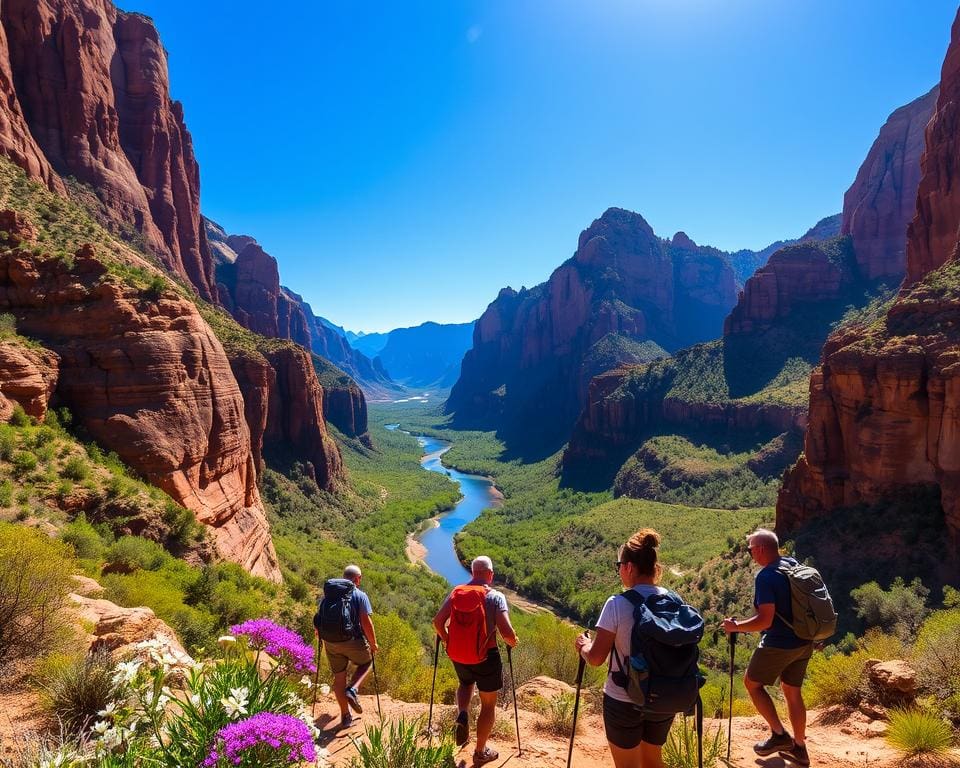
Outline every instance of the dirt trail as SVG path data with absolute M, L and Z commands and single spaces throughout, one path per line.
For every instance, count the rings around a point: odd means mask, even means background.
M 812 712 L 807 744 L 813 765 L 819 768 L 892 768 L 903 764 L 903 758 L 886 744 L 880 733 L 883 727 L 856 713 L 837 722 L 835 717 L 828 726 L 820 722 L 818 713 Z M 564 768 L 567 757 L 567 741 L 543 730 L 543 719 L 535 713 L 520 710 L 520 719 L 522 755 L 518 755 L 512 707 L 498 709 L 498 724 L 489 744 L 501 753 L 499 759 L 489 764 L 495 768 Z M 346 732 L 334 730 L 339 717 L 337 706 L 331 696 L 317 702 L 317 726 L 326 730 L 321 743 L 328 751 L 329 766 L 345 768 L 356 754 L 353 740 L 363 740 L 365 727 L 379 724 L 374 696 L 361 696 L 365 714 Z M 733 721 L 731 764 L 737 768 L 785 768 L 790 765 L 778 756 L 760 758 L 752 752 L 752 744 L 766 736 L 766 725 L 758 718 L 736 717 Z M 576 741 L 573 760 L 573 768 L 614 768 L 608 752 L 601 719 L 596 713 L 581 711 L 581 728 Z M 427 706 L 396 701 L 381 695 L 381 704 L 386 721 L 402 717 L 407 719 L 426 718 Z M 468 768 L 472 765 L 473 741 L 457 753 L 458 768 Z M 434 712 L 434 722 L 452 722 L 452 707 L 437 705 Z M 726 736 L 726 721 L 707 720 L 704 727 L 709 731 L 720 727 Z M 726 762 L 721 759 L 716 765 L 721 766 Z M 960 750 L 954 757 L 960 761 Z

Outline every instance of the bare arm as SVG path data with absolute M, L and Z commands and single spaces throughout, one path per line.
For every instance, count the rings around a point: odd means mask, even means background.
M 507 645 L 514 648 L 518 644 L 518 639 L 510 621 L 508 611 L 499 611 L 496 616 L 496 626 Z
M 378 649 L 374 627 L 371 618 L 365 611 L 360 611 L 360 620 L 362 629 L 369 645 L 372 653 L 376 653 Z
M 605 629 L 597 628 L 595 637 L 592 641 L 586 632 L 576 638 L 575 643 L 578 651 L 583 659 L 592 666 L 601 666 L 609 656 L 614 646 L 615 634 Z
M 450 616 L 450 610 L 449 603 L 445 602 L 433 619 L 433 625 L 437 634 L 445 646 L 448 641 L 448 634 L 446 625 Z
M 731 618 L 724 619 L 723 626 L 724 630 L 728 635 L 737 632 L 757 632 L 766 630 L 772 625 L 775 615 L 775 604 L 771 603 L 766 603 L 757 607 L 755 615 L 748 619 L 742 621 L 738 621 Z

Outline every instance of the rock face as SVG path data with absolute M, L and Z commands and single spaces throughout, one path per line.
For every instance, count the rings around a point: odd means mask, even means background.
M 865 326 L 842 329 L 827 340 L 820 367 L 811 375 L 809 421 L 804 454 L 785 479 L 777 505 L 777 528 L 786 532 L 835 508 L 864 502 L 869 504 L 921 485 L 938 488 L 954 554 L 960 547 L 960 368 L 957 364 L 960 345 L 960 265 L 956 260 L 960 205 L 954 175 L 960 164 L 960 18 L 958 14 L 944 66 L 935 115 L 928 127 L 916 213 L 908 233 L 906 283 L 884 318 Z
M 114 280 L 88 245 L 75 255 L 73 264 L 16 249 L 0 253 L 0 311 L 13 313 L 22 332 L 41 341 L 60 357 L 56 393 L 95 440 L 115 451 L 128 465 L 195 513 L 199 521 L 210 527 L 221 556 L 244 564 L 249 571 L 278 581 L 280 574 L 256 484 L 256 474 L 242 398 L 222 346 L 191 303 L 173 294 L 147 296 Z
M 659 239 L 640 215 L 620 209 L 610 209 L 581 234 L 576 254 L 553 273 L 547 282 L 529 290 L 504 289 L 476 323 L 472 347 L 464 357 L 460 376 L 446 405 L 460 423 L 510 427 L 523 431 L 544 431 L 545 440 L 564 440 L 576 417 L 590 378 L 581 368 L 593 345 L 611 333 L 635 340 L 651 340 L 669 351 L 718 335 L 723 318 L 735 302 L 735 280 L 730 266 L 717 250 L 691 247 L 689 238 L 676 244 Z
M 199 172 L 180 104 L 170 99 L 166 55 L 153 24 L 144 16 L 119 12 L 109 0 L 5 0 L 0 9 L 4 35 L 0 38 L 0 86 L 4 86 L 0 146 L 9 157 L 54 189 L 64 188 L 53 172 L 90 184 L 97 191 L 116 230 L 129 236 L 139 234 L 167 268 L 193 284 L 204 299 L 214 299 L 213 268 L 199 214 Z
M 858 265 L 864 278 L 870 281 L 885 278 L 898 283 L 905 271 L 906 229 L 916 210 L 916 194 L 921 176 L 920 160 L 925 146 L 925 130 L 937 102 L 939 87 L 934 87 L 928 93 L 893 112 L 882 127 L 853 183 L 844 196 L 843 217 L 841 233 L 852 237 Z
M 34 349 L 12 341 L 4 340 L 0 342 L 0 420 L 8 421 L 13 412 L 14 403 L 19 404 L 28 415 L 42 421 L 45 417 L 49 400 L 56 388 L 59 371 L 59 360 L 55 354 L 42 348 Z

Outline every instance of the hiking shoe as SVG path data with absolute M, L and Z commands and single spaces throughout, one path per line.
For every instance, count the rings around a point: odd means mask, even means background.
M 348 712 L 347 714 L 342 715 L 341 720 L 339 725 L 339 729 L 345 729 L 349 728 L 353 725 L 354 719 L 352 715 Z
M 473 757 L 473 763 L 475 767 L 480 766 L 498 759 L 499 756 L 497 752 L 486 746 L 482 752 L 474 752 Z
M 461 747 L 469 741 L 469 730 L 468 713 L 465 711 L 460 711 L 457 717 L 455 727 L 455 742 L 458 747 Z
M 804 768 L 810 765 L 810 761 L 806 747 L 795 743 L 793 747 L 789 749 L 779 751 L 779 755 L 783 758 L 791 762 Z
M 348 687 L 345 691 L 345 696 L 350 707 L 357 713 L 361 713 L 364 712 L 360 703 L 356 689 L 352 687 Z
M 781 734 L 772 733 L 766 740 L 755 743 L 753 749 L 758 756 L 767 756 L 773 753 L 792 749 L 795 744 L 793 738 L 787 731 Z

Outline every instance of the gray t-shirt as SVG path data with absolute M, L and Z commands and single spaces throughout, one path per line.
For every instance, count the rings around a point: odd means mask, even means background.
M 485 608 L 487 632 L 490 638 L 487 648 L 495 648 L 497 644 L 496 623 L 497 615 L 502 612 L 508 612 L 508 605 L 505 596 L 500 592 L 489 587 L 485 599 Z M 450 595 L 448 595 L 441 608 L 441 612 L 444 616 L 449 617 L 450 609 Z M 476 582 L 470 581 L 469 585 L 476 585 Z
M 630 654 L 630 637 L 633 626 L 633 616 L 634 608 L 628 599 L 619 594 L 610 597 L 604 605 L 595 627 L 611 632 L 615 635 L 614 645 L 620 660 L 625 663 Z M 633 703 L 625 690 L 613 682 L 612 675 L 615 663 L 612 652 L 608 665 L 608 674 L 602 692 L 612 698 L 622 702 Z M 667 590 L 656 585 L 638 584 L 632 588 L 645 599 L 654 594 L 666 594 Z

